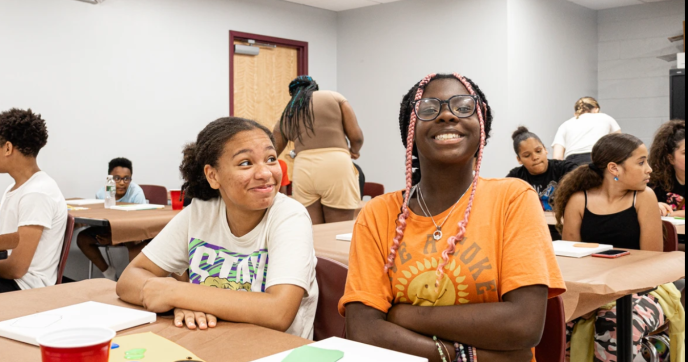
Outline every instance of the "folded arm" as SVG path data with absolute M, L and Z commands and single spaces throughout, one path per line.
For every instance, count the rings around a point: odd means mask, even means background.
M 142 306 L 150 311 L 158 313 L 166 312 L 176 308 L 206 313 L 227 321 L 242 323 L 249 323 L 281 331 L 288 330 L 295 318 L 305 293 L 304 289 L 293 285 L 280 285 L 271 287 L 264 293 L 247 293 L 195 285 L 179 281 L 169 277 L 170 273 L 157 266 L 142 252 L 124 272 L 117 286 L 117 292 L 121 299 L 130 303 Z
M 431 337 L 407 329 L 388 320 L 389 316 L 375 309 L 360 303 L 352 303 L 347 305 L 346 309 L 347 337 L 352 340 L 416 356 L 427 358 L 431 362 L 441 362 L 437 346 Z M 500 352 L 481 349 L 478 353 L 480 361 L 489 362 L 530 362 L 532 358 L 532 353 L 528 348 L 516 351 L 504 351 Z M 449 350 L 451 361 L 455 358 L 453 343 L 445 340 L 443 342 Z

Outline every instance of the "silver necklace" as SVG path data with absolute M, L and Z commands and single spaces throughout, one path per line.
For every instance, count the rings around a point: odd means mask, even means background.
M 468 191 L 468 188 L 457 201 L 452 208 L 450 212 L 440 226 L 439 226 L 429 212 L 429 208 L 426 203 L 420 185 L 417 186 L 419 197 L 419 205 L 425 216 L 431 218 L 432 221 L 436 228 L 436 230 L 433 234 L 433 238 L 437 241 L 440 241 L 443 237 L 443 233 L 442 229 L 448 220 L 455 210 L 458 204 Z

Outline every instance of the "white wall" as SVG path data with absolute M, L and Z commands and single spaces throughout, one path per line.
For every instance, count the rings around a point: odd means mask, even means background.
M 617 118 L 624 132 L 634 134 L 650 144 L 657 128 L 670 118 L 670 85 L 669 74 L 671 69 L 676 67 L 676 61 L 667 62 L 656 57 L 682 51 L 683 43 L 670 43 L 667 38 L 681 34 L 685 13 L 685 0 L 677 0 L 599 11 L 599 51 L 600 55 L 599 70 L 599 82 L 600 100 L 605 111 Z
M 183 144 L 194 140 L 198 132 L 210 121 L 229 114 L 229 30 L 235 30 L 310 42 L 310 71 L 325 88 L 337 89 L 337 36 L 336 13 L 275 0 L 109 0 L 97 6 L 70 0 L 0 0 L 0 111 L 13 107 L 32 108 L 46 119 L 50 134 L 49 143 L 39 157 L 39 165 L 56 180 L 66 197 L 91 197 L 104 182 L 109 159 L 121 156 L 130 157 L 134 162 L 134 178 L 140 183 L 157 184 L 177 189 L 181 184 L 178 170 Z M 66 272 L 67 277 L 82 279 L 87 277 L 87 261 L 74 244 Z M 118 248 L 112 253 L 120 272 L 126 264 L 126 249 Z M 0 175 L 0 191 L 12 182 L 8 175 Z
M 181 183 L 178 170 L 183 145 L 192 140 L 206 124 L 229 113 L 229 30 L 235 30 L 310 42 L 310 71 L 325 88 L 337 89 L 337 42 L 336 13 L 276 0 L 111 0 L 97 6 L 72 0 L 0 0 L 0 111 L 14 107 L 31 108 L 47 119 L 50 135 L 49 143 L 39 157 L 39 165 L 56 179 L 66 197 L 91 197 L 104 181 L 109 160 L 118 156 L 130 157 L 134 163 L 134 178 L 140 183 L 165 185 L 169 188 L 178 188 Z M 8 176 L 0 176 L 0 189 L 4 190 L 12 181 Z
M 366 141 L 360 162 L 368 181 L 383 183 L 389 191 L 403 188 L 405 154 L 401 140 L 398 117 L 401 99 L 412 86 L 428 74 L 460 72 L 476 81 L 484 91 L 496 113 L 495 130 L 487 152 L 484 175 L 501 176 L 505 174 L 497 161 L 502 147 L 499 143 L 505 132 L 499 128 L 508 117 L 507 107 L 506 70 L 507 47 L 506 28 L 507 13 L 506 0 L 408 0 L 339 13 L 338 74 L 339 91 L 348 98 L 358 116 L 366 137 Z
M 597 12 L 564 0 L 508 0 L 509 26 L 508 44 L 509 48 L 508 68 L 509 74 L 509 117 L 503 122 L 506 129 L 499 142 L 508 143 L 511 148 L 503 151 L 513 156 L 506 162 L 510 166 L 517 166 L 511 140 L 505 133 L 513 132 L 520 125 L 526 126 L 540 137 L 545 144 L 549 148 L 560 125 L 573 116 L 575 101 L 584 96 L 597 96 L 598 80 L 597 76 L 598 50 Z

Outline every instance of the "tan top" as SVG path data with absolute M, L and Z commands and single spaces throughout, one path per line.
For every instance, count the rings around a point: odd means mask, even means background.
M 302 126 L 302 141 L 290 140 L 295 142 L 295 151 L 298 152 L 314 149 L 333 148 L 341 148 L 349 150 L 346 134 L 344 128 L 344 122 L 341 107 L 341 105 L 347 101 L 345 97 L 338 93 L 333 91 L 318 91 L 313 93 L 314 134 L 305 130 Z

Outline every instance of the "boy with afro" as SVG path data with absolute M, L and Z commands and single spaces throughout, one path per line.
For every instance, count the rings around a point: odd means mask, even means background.
M 68 216 L 66 202 L 56 182 L 38 167 L 36 159 L 41 149 L 47 144 L 48 133 L 45 121 L 38 115 L 29 110 L 13 109 L 0 114 L 0 174 L 9 174 L 15 181 L 5 192 L 0 203 L 0 249 L 11 249 L 7 260 L 0 260 L 0 293 L 51 286 L 56 284 L 58 264 L 63 243 Z

